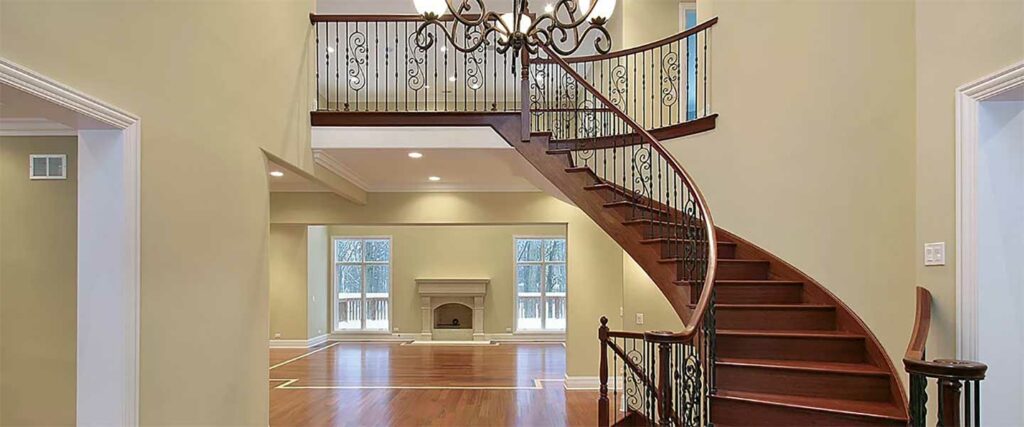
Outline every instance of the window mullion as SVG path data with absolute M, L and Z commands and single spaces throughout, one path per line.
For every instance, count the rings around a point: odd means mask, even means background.
M 368 307 L 366 295 L 367 277 L 368 271 L 366 261 L 367 242 L 364 238 L 361 242 L 362 249 L 361 260 L 361 302 L 360 300 L 361 308 L 360 310 L 361 314 L 361 329 L 366 332 L 367 328 L 367 309 Z

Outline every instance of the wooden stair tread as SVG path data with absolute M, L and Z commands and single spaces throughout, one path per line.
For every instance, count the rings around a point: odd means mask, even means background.
M 762 404 L 815 411 L 831 412 L 837 414 L 886 419 L 896 421 L 907 421 L 907 416 L 897 406 L 889 402 L 882 402 L 838 399 L 825 397 L 812 397 L 723 390 L 718 390 L 712 397 L 719 399 L 727 399 L 751 402 Z
M 690 239 L 687 239 L 679 237 L 654 237 L 640 240 L 640 243 L 645 244 L 653 244 L 669 242 L 690 242 L 694 240 Z M 718 240 L 717 245 L 733 246 L 734 247 L 738 245 L 734 242 L 731 242 Z
M 737 264 L 768 264 L 769 261 L 760 260 L 740 259 L 719 259 L 718 262 L 720 263 Z M 659 263 L 674 263 L 681 262 L 685 259 L 681 258 L 674 258 L 663 258 L 659 259 Z
M 826 339 L 849 340 L 860 340 L 865 339 L 864 335 L 850 333 L 842 331 L 832 331 L 810 330 L 806 331 L 796 330 L 786 330 L 782 331 L 770 330 L 750 330 L 728 329 L 717 329 L 716 334 L 720 336 L 751 336 L 768 337 L 791 338 L 815 338 Z
M 743 309 L 781 310 L 833 310 L 837 309 L 834 305 L 824 304 L 745 304 L 718 303 L 715 308 L 734 309 L 738 310 Z
M 796 286 L 802 286 L 803 282 L 798 281 L 776 280 L 752 280 L 730 279 L 715 279 L 715 286 Z M 684 285 L 689 285 L 694 282 L 687 280 L 676 280 L 674 283 Z
M 824 372 L 858 375 L 889 376 L 889 372 L 869 363 L 853 363 L 810 361 L 774 359 L 728 358 L 718 358 L 715 365 L 724 365 L 754 367 L 773 369 Z

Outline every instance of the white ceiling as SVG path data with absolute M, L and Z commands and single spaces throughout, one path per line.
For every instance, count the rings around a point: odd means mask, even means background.
M 540 191 L 535 180 L 544 178 L 513 149 L 509 148 L 446 148 L 414 149 L 423 154 L 422 158 L 414 159 L 407 156 L 411 149 L 388 148 L 343 148 L 323 149 L 318 151 L 329 156 L 344 170 L 340 174 L 365 190 L 371 192 L 489 191 Z M 428 181 L 430 176 L 437 176 L 442 179 L 436 182 Z
M 314 180 L 295 172 L 293 168 L 283 165 L 277 163 L 272 160 L 268 160 L 267 166 L 269 187 L 269 192 L 330 192 L 331 190 Z M 273 171 L 278 171 L 283 173 L 284 175 L 280 177 L 275 177 L 268 174 Z
M 543 191 L 560 198 L 565 199 L 557 189 L 490 127 L 314 127 L 312 133 L 312 147 L 316 154 L 317 162 L 369 192 L 477 191 L 516 192 Z M 423 153 L 423 158 L 413 159 L 407 155 L 413 151 Z M 441 177 L 441 181 L 432 182 L 427 179 L 431 176 Z

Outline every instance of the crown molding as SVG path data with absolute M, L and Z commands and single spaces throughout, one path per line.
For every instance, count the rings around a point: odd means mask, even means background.
M 347 180 L 358 187 L 365 192 L 369 192 L 371 187 L 361 178 L 324 150 L 314 149 L 313 154 L 315 163 L 323 167 L 333 173 Z
M 0 136 L 77 136 L 77 131 L 71 128 L 52 121 L 40 118 L 8 118 L 4 119 L 0 119 Z

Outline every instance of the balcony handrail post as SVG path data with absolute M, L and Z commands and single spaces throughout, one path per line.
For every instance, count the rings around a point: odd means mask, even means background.
M 607 358 L 608 346 L 608 335 L 609 329 L 607 326 L 608 319 L 602 315 L 600 321 L 601 325 L 598 331 L 601 349 L 600 353 L 599 386 L 600 393 L 598 403 L 598 425 L 602 427 L 606 427 L 610 425 L 608 392 L 608 362 Z

